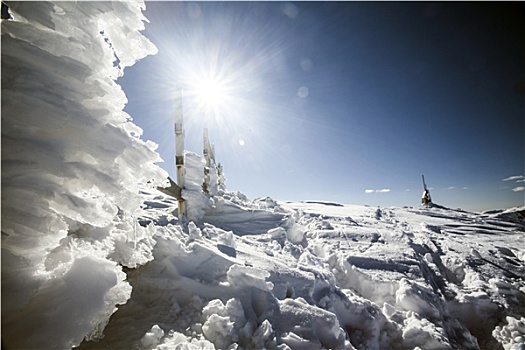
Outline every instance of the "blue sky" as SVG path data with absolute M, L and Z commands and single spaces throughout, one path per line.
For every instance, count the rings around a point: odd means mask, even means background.
M 421 175 L 425 174 L 434 202 L 449 207 L 471 210 L 483 210 L 524 205 L 525 128 L 525 35 L 523 5 L 516 3 L 499 3 L 327 2 L 148 2 L 145 15 L 150 21 L 143 33 L 159 48 L 159 54 L 144 59 L 125 71 L 124 77 L 119 80 L 129 100 L 126 110 L 144 131 L 143 138 L 158 142 L 163 167 L 175 178 L 173 120 L 175 91 L 184 88 L 186 148 L 197 153 L 202 153 L 202 129 L 207 127 L 219 161 L 223 164 L 229 190 L 241 191 L 251 198 L 266 196 L 284 200 L 320 200 L 384 206 L 418 206 L 422 192 Z M 202 95 L 202 84 L 211 79 L 220 89 L 212 100 Z

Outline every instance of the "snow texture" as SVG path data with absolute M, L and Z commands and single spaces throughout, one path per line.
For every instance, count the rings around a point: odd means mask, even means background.
M 229 192 L 213 179 L 209 194 L 202 193 L 204 158 L 192 152 L 185 152 L 187 185 L 182 192 L 188 203 L 188 216 L 179 222 L 177 215 L 177 200 L 154 189 L 168 176 L 153 163 L 160 161 L 152 143 L 140 140 L 140 130 L 122 110 L 127 100 L 115 81 L 125 67 L 156 50 L 139 32 L 143 29 L 142 2 L 88 2 L 8 2 L 15 20 L 2 22 L 2 348 L 9 349 L 265 349 L 523 349 L 525 336 L 525 207 L 474 214 L 437 205 L 397 208 L 377 208 L 325 202 L 282 202 L 267 198 L 249 199 L 240 192 Z M 210 178 L 219 179 L 214 166 Z

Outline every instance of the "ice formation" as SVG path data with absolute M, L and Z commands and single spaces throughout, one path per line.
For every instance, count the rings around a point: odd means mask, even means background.
M 144 28 L 142 10 L 144 4 L 133 2 L 82 2 L 8 2 L 14 20 L 2 20 L 2 331 L 5 346 L 51 348 L 65 348 L 78 345 L 84 338 L 96 339 L 115 310 L 115 305 L 125 303 L 132 292 L 120 265 L 133 267 L 151 259 L 152 238 L 149 231 L 137 225 L 137 211 L 142 201 L 138 193 L 138 183 L 163 183 L 166 178 L 165 172 L 153 164 L 161 160 L 154 150 L 156 145 L 139 139 L 141 131 L 122 110 L 127 100 L 116 79 L 126 67 L 157 49 L 139 32 Z
M 212 186 L 208 195 L 202 192 L 204 158 L 186 151 L 187 183 L 182 195 L 188 200 L 188 218 L 178 221 L 176 200 L 155 189 L 168 175 L 153 164 L 160 160 L 152 143 L 140 140 L 140 130 L 122 110 L 127 99 L 115 81 L 123 69 L 156 49 L 141 35 L 143 3 L 129 2 L 14 2 L 9 4 L 15 20 L 2 22 L 2 348 L 165 349 L 523 349 L 525 336 L 525 208 L 479 214 L 433 206 L 394 208 L 376 208 L 325 202 L 281 202 L 268 198 L 249 199 L 240 193 Z M 212 168 L 211 179 L 218 179 Z

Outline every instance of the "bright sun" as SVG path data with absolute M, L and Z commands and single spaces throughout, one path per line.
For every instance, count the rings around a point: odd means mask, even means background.
M 227 96 L 224 85 L 219 82 L 215 80 L 211 79 L 205 79 L 196 84 L 195 91 L 195 96 L 198 101 L 205 109 L 210 110 L 215 110 L 218 106 L 222 104 Z
M 189 116 L 194 116 L 193 120 L 198 120 L 209 128 L 217 127 L 222 128 L 243 124 L 246 114 L 247 108 L 253 108 L 253 103 L 245 98 L 243 94 L 251 85 L 251 81 L 244 77 L 242 69 L 238 70 L 234 70 L 227 62 L 220 66 L 214 61 L 205 63 L 197 60 L 184 70 L 185 75 L 181 82 L 184 87 L 184 94 L 187 108 L 185 113 Z

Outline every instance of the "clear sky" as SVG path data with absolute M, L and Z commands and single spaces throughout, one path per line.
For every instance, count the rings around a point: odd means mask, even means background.
M 422 191 L 421 174 L 425 175 L 434 202 L 449 207 L 475 211 L 525 205 L 525 42 L 525 20 L 522 3 L 516 2 L 494 3 L 333 2 L 147 2 L 145 15 L 149 20 L 144 33 L 157 47 L 159 52 L 126 69 L 124 77 L 119 80 L 129 100 L 126 110 L 144 131 L 143 137 L 159 144 L 158 151 L 165 162 L 160 164 L 175 180 L 173 119 L 175 91 L 183 87 L 186 149 L 202 154 L 202 131 L 207 127 L 219 161 L 223 164 L 229 191 L 238 190 L 253 198 L 264 196 L 285 200 L 320 200 L 379 206 L 419 206 Z

